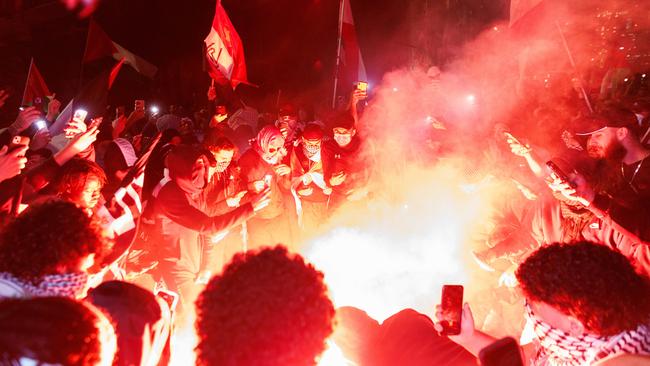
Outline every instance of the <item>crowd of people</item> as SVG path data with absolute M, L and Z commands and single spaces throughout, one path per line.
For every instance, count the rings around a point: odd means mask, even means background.
M 350 361 L 362 365 L 431 364 L 470 365 L 496 338 L 475 320 L 468 304 L 463 309 L 460 335 L 438 336 L 439 323 L 412 310 L 403 310 L 380 325 L 358 308 L 335 309 L 321 273 L 299 255 L 302 244 L 324 232 L 329 219 L 351 205 L 358 209 L 372 199 L 373 166 L 366 147 L 373 143 L 359 130 L 364 108 L 356 108 L 361 100 L 368 110 L 374 107 L 365 90 L 354 89 L 347 106 L 315 116 L 291 103 L 263 115 L 250 106 L 222 102 L 211 87 L 207 95 L 209 114 L 185 112 L 181 106 L 170 106 L 165 113 L 148 111 L 139 100 L 128 115 L 124 106 L 115 107 L 115 115 L 86 119 L 85 113 L 75 113 L 58 137 L 37 126 L 40 119 L 52 126 L 61 105 L 55 98 L 45 111 L 26 106 L 0 136 L 0 365 L 146 365 L 167 364 L 175 350 L 169 345 L 176 327 L 196 315 L 198 365 L 314 365 L 332 338 Z M 524 121 L 522 130 L 514 123 L 491 124 L 495 132 L 485 139 L 485 160 L 500 162 L 483 170 L 511 192 L 495 210 L 487 237 L 472 253 L 478 266 L 490 272 L 503 271 L 500 282 L 521 288 L 522 359 L 530 365 L 632 365 L 650 361 L 650 204 L 650 149 L 647 144 L 650 127 L 650 104 L 647 99 L 598 101 L 595 112 L 585 111 L 580 94 L 570 97 L 540 98 L 513 115 L 513 120 Z M 114 224 L 115 196 L 144 161 L 144 176 L 134 205 L 139 207 L 134 238 L 125 244 Z M 432 165 L 467 148 L 454 145 L 454 119 L 431 118 L 420 152 L 431 156 Z M 561 103 L 563 113 L 553 111 Z

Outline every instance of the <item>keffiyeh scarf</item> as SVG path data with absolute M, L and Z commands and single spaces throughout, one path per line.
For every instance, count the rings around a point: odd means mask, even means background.
M 640 325 L 635 329 L 623 332 L 613 336 L 599 336 L 591 334 L 586 334 L 576 337 L 549 325 L 534 314 L 530 306 L 526 303 L 526 313 L 528 320 L 532 323 L 534 332 L 539 342 L 540 348 L 535 359 L 532 364 L 540 366 L 583 366 L 590 365 L 594 362 L 615 354 L 650 354 L 650 329 L 646 324 Z
M 18 286 L 25 296 L 41 297 L 50 296 L 57 296 L 73 298 L 78 298 L 84 296 L 89 277 L 87 273 L 73 273 L 49 275 L 43 276 L 37 284 L 19 279 L 8 273 L 4 272 L 0 272 L 0 282 L 9 283 Z

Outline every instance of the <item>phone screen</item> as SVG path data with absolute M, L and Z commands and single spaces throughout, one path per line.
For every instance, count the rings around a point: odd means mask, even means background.
M 498 340 L 481 350 L 479 354 L 480 365 L 485 366 L 523 366 L 523 363 L 519 347 L 515 339 L 507 337 L 502 339 Z
M 165 301 L 168 305 L 171 311 L 174 311 L 177 305 L 178 301 L 178 295 L 171 291 L 161 289 L 157 291 L 155 295 L 159 297 Z
M 442 289 L 441 306 L 442 315 L 441 324 L 443 327 L 442 335 L 456 335 L 460 334 L 463 302 L 463 286 L 459 285 L 444 285 Z
M 359 81 L 357 84 L 357 89 L 361 91 L 367 91 L 368 85 L 368 83 L 363 81 Z

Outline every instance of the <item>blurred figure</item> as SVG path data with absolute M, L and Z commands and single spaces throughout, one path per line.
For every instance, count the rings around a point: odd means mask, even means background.
M 647 277 L 639 275 L 623 255 L 601 245 L 588 242 L 578 242 L 571 244 L 553 244 L 541 248 L 526 259 L 517 270 L 516 275 L 526 301 L 527 326 L 522 335 L 523 351 L 531 365 L 589 365 L 604 358 L 627 354 L 650 355 L 650 283 Z M 461 334 L 448 337 L 475 355 L 496 339 L 475 329 L 473 317 L 469 307 L 466 303 L 462 315 Z M 441 314 L 438 306 L 437 314 L 439 319 Z
M 95 262 L 99 262 L 108 250 L 108 243 L 102 234 L 99 225 L 95 222 L 82 210 L 72 203 L 58 200 L 49 200 L 30 207 L 6 226 L 0 234 L 0 298 L 9 297 L 61 296 L 79 298 L 84 296 L 89 279 L 88 270 Z
M 334 308 L 323 280 L 323 274 L 305 262 L 301 256 L 288 253 L 282 246 L 237 255 L 222 274 L 214 277 L 200 296 L 196 305 L 197 318 L 196 325 L 199 341 L 197 348 L 197 365 L 279 366 L 283 365 L 302 366 L 315 365 L 318 357 L 325 349 L 325 342 L 333 330 Z
M 28 299 L 6 299 L 0 302 L 0 363 L 4 365 L 55 365 L 78 366 L 112 366 L 116 347 L 116 337 L 112 326 L 103 314 L 91 305 L 60 297 L 45 297 Z
M 114 324 L 117 341 L 117 351 L 113 366 L 150 366 L 164 364 L 164 359 L 169 357 L 169 340 L 171 332 L 171 318 L 170 305 L 149 291 L 133 284 L 117 281 L 108 281 L 89 291 L 87 300 L 107 314 Z
M 337 309 L 337 325 L 333 337 L 334 342 L 341 348 L 346 358 L 360 366 L 387 366 L 398 365 L 421 366 L 437 365 L 442 366 L 476 366 L 476 359 L 468 352 L 445 337 L 438 335 L 434 329 L 434 324 L 430 318 L 411 309 L 405 309 L 386 319 L 381 325 L 374 319 L 361 310 L 353 307 L 343 307 Z

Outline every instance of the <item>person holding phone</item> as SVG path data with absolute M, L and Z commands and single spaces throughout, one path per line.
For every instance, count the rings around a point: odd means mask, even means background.
M 205 190 L 208 184 L 210 165 L 204 151 L 184 144 L 172 148 L 166 157 L 165 164 L 169 172 L 169 179 L 164 180 L 158 192 L 149 201 L 146 216 L 156 223 L 151 233 L 155 238 L 156 245 L 155 249 L 158 262 L 158 269 L 169 289 L 180 295 L 179 310 L 184 312 L 192 304 L 202 287 L 210 279 L 213 270 L 211 256 L 215 243 L 209 240 L 204 240 L 205 236 L 211 237 L 243 223 L 269 204 L 269 193 L 265 190 L 253 196 L 251 201 L 221 215 L 212 215 L 208 214 Z
M 367 184 L 369 179 L 370 173 L 369 165 L 363 154 L 363 143 L 357 132 L 354 119 L 348 112 L 343 112 L 335 118 L 331 124 L 334 139 L 325 142 L 325 149 L 332 152 L 333 159 L 325 171 L 325 178 L 329 183 L 333 190 L 328 208 L 329 212 L 333 212 L 345 202 L 355 202 L 363 200 L 368 194 Z
M 289 191 L 291 168 L 282 162 L 287 153 L 285 146 L 285 140 L 281 131 L 273 125 L 268 125 L 260 130 L 250 149 L 245 152 L 238 161 L 241 171 L 241 177 L 246 186 L 249 194 L 256 194 L 268 188 L 271 193 L 271 201 L 268 207 L 261 211 L 254 217 L 247 221 L 248 239 L 249 248 L 255 248 L 272 243 L 282 243 L 290 247 L 294 242 L 292 232 L 291 221 L 294 217 L 289 214 L 291 206 Z
M 570 244 L 554 243 L 541 248 L 529 256 L 517 269 L 516 276 L 525 299 L 525 311 L 527 322 L 522 338 L 528 338 L 533 341 L 521 347 L 528 365 L 590 365 L 599 360 L 630 354 L 650 355 L 650 285 L 647 278 L 637 273 L 629 261 L 621 254 L 599 244 L 583 241 Z M 463 308 L 460 334 L 448 337 L 478 357 L 482 349 L 493 343 L 497 339 L 476 329 L 470 306 L 466 303 Z M 437 307 L 437 316 L 442 317 L 441 309 Z M 437 324 L 438 331 L 443 329 Z
M 210 176 L 206 192 L 207 210 L 211 215 L 224 214 L 246 203 L 249 197 L 245 184 L 241 178 L 239 168 L 233 158 L 236 152 L 236 147 L 229 139 L 219 136 L 213 131 L 209 131 L 203 143 L 204 148 L 208 150 L 214 160 L 211 159 Z M 235 253 L 243 250 L 242 226 L 240 225 L 228 230 L 227 234 L 222 235 L 222 239 L 216 236 L 208 239 L 219 242 L 211 254 L 212 267 L 217 273 L 230 259 Z

